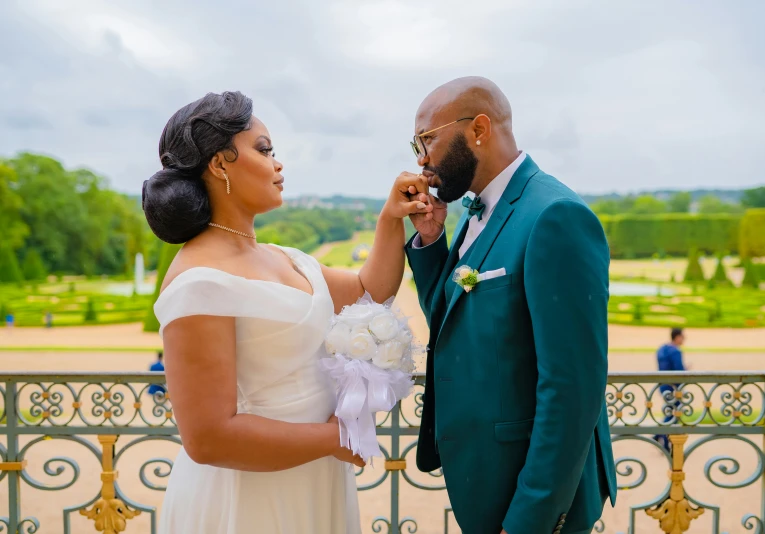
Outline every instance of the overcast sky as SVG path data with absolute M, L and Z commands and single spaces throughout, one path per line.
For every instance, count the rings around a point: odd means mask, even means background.
M 581 193 L 637 190 L 653 188 L 739 187 L 765 184 L 765 0 L 638 0 L 618 2 L 611 0 L 391 0 L 370 2 L 355 0 L 205 0 L 0 0 L 0 158 L 25 150 L 50 154 L 70 167 L 85 166 L 109 178 L 115 189 L 138 194 L 143 181 L 159 168 L 157 145 L 163 125 L 178 108 L 210 91 L 240 90 L 254 99 L 256 115 L 270 128 L 279 159 L 285 163 L 285 195 L 338 193 L 383 196 L 398 172 L 417 169 L 409 144 L 416 108 L 429 91 L 445 81 L 464 75 L 484 75 L 499 84 L 514 106 L 516 140 L 544 169 Z

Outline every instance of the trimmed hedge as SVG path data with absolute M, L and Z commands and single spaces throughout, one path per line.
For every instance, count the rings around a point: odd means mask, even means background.
M 21 283 L 24 279 L 15 253 L 8 245 L 2 245 L 0 248 L 0 283 L 6 282 L 15 283 Z
M 661 255 L 686 256 L 694 247 L 706 254 L 713 254 L 725 249 L 735 254 L 739 249 L 739 233 L 742 216 L 734 215 L 660 214 L 662 215 L 621 215 L 600 217 L 614 258 L 629 258 L 650 257 L 657 253 Z
M 164 243 L 161 246 L 160 256 L 157 273 L 157 280 L 154 295 L 150 302 L 150 305 L 146 313 L 143 330 L 147 332 L 158 332 L 160 327 L 159 322 L 154 312 L 154 305 L 158 298 L 166 274 L 173 260 L 178 252 L 183 246 Z
M 758 209 L 751 209 L 746 211 L 741 222 L 739 235 L 740 253 L 741 257 L 758 257 L 765 256 L 765 207 Z

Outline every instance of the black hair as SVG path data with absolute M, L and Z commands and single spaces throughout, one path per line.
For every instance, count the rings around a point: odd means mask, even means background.
M 148 224 L 156 236 L 163 241 L 173 244 L 185 243 L 205 230 L 211 221 L 211 209 L 206 186 L 202 178 L 205 168 L 216 153 L 223 151 L 232 154 L 231 159 L 226 155 L 227 161 L 235 161 L 238 155 L 232 141 L 235 135 L 250 128 L 252 119 L 252 100 L 239 92 L 224 92 L 223 94 L 209 93 L 204 97 L 180 109 L 170 118 L 161 135 L 159 146 L 160 160 L 163 168 L 143 184 L 142 205 Z
M 158 351 L 157 352 L 157 358 L 161 360 L 163 357 L 163 352 L 164 351 L 160 350 Z
M 673 341 L 679 336 L 683 335 L 683 329 L 681 328 L 673 328 L 671 331 L 671 340 Z

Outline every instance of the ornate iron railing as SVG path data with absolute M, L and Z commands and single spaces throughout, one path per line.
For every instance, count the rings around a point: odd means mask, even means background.
M 152 534 L 156 531 L 157 509 L 122 490 L 117 470 L 135 447 L 162 442 L 177 447 L 180 443 L 169 396 L 162 387 L 165 377 L 159 373 L 100 374 L 96 373 L 8 373 L 0 375 L 0 441 L 0 483 L 7 485 L 7 512 L 0 502 L 0 532 L 32 534 L 51 531 L 71 533 L 73 515 L 86 517 L 93 531 L 131 532 L 131 523 L 139 514 L 147 514 Z M 595 526 L 596 532 L 633 533 L 648 531 L 678 533 L 700 528 L 704 532 L 721 533 L 722 503 L 707 502 L 700 493 L 705 485 L 727 490 L 745 490 L 744 505 L 758 507 L 735 519 L 742 530 L 764 534 L 765 500 L 765 374 L 753 373 L 618 373 L 610 375 L 605 397 L 615 446 L 619 490 L 628 502 L 626 515 L 619 507 Z M 443 482 L 427 484 L 408 462 L 413 456 L 421 411 L 423 377 L 418 375 L 416 393 L 390 413 L 378 418 L 378 433 L 385 458 L 384 470 L 362 470 L 357 473 L 361 492 L 385 490 L 381 486 L 388 481 L 390 506 L 368 526 L 374 533 L 418 532 L 420 527 L 414 517 L 401 517 L 402 489 L 443 493 Z M 100 482 L 100 488 L 84 502 L 62 508 L 62 524 L 44 527 L 38 518 L 25 512 L 22 489 L 60 491 L 70 488 L 83 477 Z M 76 445 L 101 464 L 101 472 L 83 471 L 78 461 L 62 454 L 34 464 L 29 460 L 39 443 L 51 441 Z M 173 461 L 168 457 L 152 457 L 137 468 L 140 483 L 145 490 L 164 491 L 161 480 L 169 476 Z M 422 532 L 454 531 L 456 525 L 448 507 L 442 507 L 443 526 L 430 525 Z M 647 481 L 657 465 L 668 468 L 653 474 L 664 480 L 654 492 Z M 719 449 L 702 467 L 696 466 L 696 459 L 704 449 Z M 653 436 L 666 434 L 673 445 L 670 453 Z M 629 496 L 640 491 L 651 493 L 645 500 L 631 504 Z M 31 474 L 40 470 L 51 481 L 43 483 Z M 749 451 L 749 463 L 733 456 L 743 450 Z M 634 451 L 651 451 L 641 458 Z M 441 478 L 441 472 L 428 475 Z

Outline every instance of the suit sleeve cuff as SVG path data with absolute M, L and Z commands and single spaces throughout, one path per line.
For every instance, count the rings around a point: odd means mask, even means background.
M 416 249 L 426 248 L 438 242 L 445 233 L 443 230 L 441 236 L 431 244 L 423 246 L 420 234 L 418 233 L 414 236 L 411 242 L 411 248 Z

